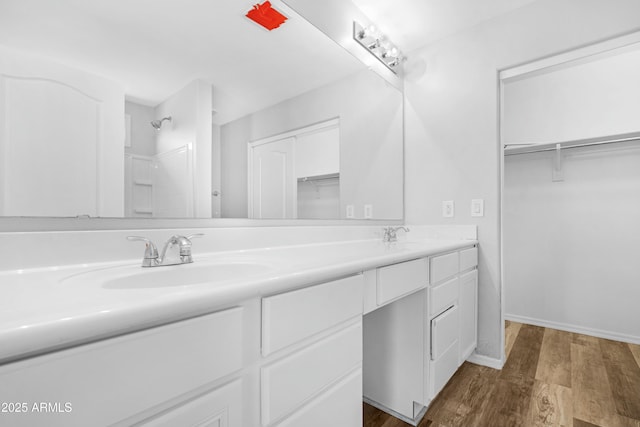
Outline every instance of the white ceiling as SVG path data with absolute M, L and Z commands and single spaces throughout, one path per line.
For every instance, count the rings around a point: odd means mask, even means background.
M 377 26 L 387 36 L 406 53 L 432 42 L 473 26 L 531 3 L 536 0 L 396 0 L 392 1 L 384 0 L 351 0 L 354 4 L 364 12 Z
M 67 64 L 121 82 L 130 100 L 154 106 L 198 77 L 210 82 L 214 88 L 215 122 L 222 123 L 325 84 L 362 69 L 363 65 L 278 0 L 270 0 L 273 5 L 291 18 L 279 28 L 270 32 L 250 21 L 244 16 L 258 0 L 0 0 L 0 44 L 52 58 Z M 405 52 L 528 3 L 535 0 L 352 0 Z

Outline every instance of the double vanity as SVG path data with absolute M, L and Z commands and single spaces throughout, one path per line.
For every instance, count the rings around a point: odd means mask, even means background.
M 2 308 L 0 319 L 0 426 L 71 426 L 104 425 L 254 427 L 334 426 L 362 426 L 362 399 L 404 419 L 418 421 L 433 398 L 476 347 L 477 291 L 477 241 L 472 238 L 424 238 L 403 233 L 401 242 L 384 242 L 382 237 L 220 251 L 199 251 L 197 243 L 193 245 L 193 263 L 157 268 L 141 268 L 138 259 L 66 266 L 31 268 L 0 272 Z

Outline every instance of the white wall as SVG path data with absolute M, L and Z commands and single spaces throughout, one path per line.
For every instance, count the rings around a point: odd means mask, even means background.
M 195 217 L 202 218 L 211 218 L 211 186 L 212 178 L 211 165 L 212 153 L 211 149 L 212 143 L 212 92 L 211 85 L 201 80 L 195 80 L 186 86 L 171 97 L 156 107 L 155 112 L 155 119 L 171 116 L 172 122 L 165 121 L 157 133 L 156 148 L 156 153 L 163 153 L 190 143 L 193 144 L 195 193 Z
M 637 243 L 640 238 L 640 148 L 621 145 L 565 150 L 563 165 L 564 182 L 552 182 L 553 152 L 510 156 L 505 157 L 504 192 L 504 268 L 506 315 L 513 318 L 630 341 L 640 342 L 640 312 L 637 305 L 640 300 L 640 248 Z
M 557 142 L 633 132 L 640 130 L 640 60 L 640 44 L 636 44 L 585 59 L 574 61 L 518 77 L 504 84 L 503 98 L 504 104 L 503 143 L 536 143 Z
M 247 218 L 247 143 L 253 141 L 304 127 L 336 117 L 340 117 L 340 193 L 341 211 L 344 218 L 347 204 L 354 204 L 356 218 L 364 218 L 364 204 L 372 204 L 374 219 L 399 219 L 403 218 L 402 185 L 402 94 L 371 71 L 364 71 L 224 125 L 221 129 L 222 151 L 222 217 Z
M 502 358 L 500 246 L 500 152 L 498 138 L 498 70 L 621 34 L 639 28 L 640 2 L 633 0 L 539 0 L 530 5 L 456 35 L 409 53 L 409 61 L 426 61 L 426 74 L 422 76 L 410 75 L 405 85 L 406 112 L 405 129 L 405 188 L 406 222 L 422 224 L 477 224 L 480 244 L 479 285 L 479 336 L 478 353 L 493 358 Z M 480 218 L 471 217 L 469 204 L 472 198 L 483 198 L 485 202 L 485 216 Z M 456 215 L 454 219 L 441 218 L 441 204 L 442 200 L 455 200 Z

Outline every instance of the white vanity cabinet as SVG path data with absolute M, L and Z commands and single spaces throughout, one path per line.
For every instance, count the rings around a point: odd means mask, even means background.
M 405 420 L 414 418 L 420 410 L 420 406 L 415 406 L 413 402 L 422 402 L 424 393 L 423 377 L 424 331 L 423 321 L 425 310 L 424 292 L 428 284 L 428 258 L 421 258 L 377 268 L 375 274 L 364 272 L 368 280 L 367 289 L 376 293 L 376 307 L 366 303 L 374 300 L 372 294 L 365 302 L 364 332 L 363 395 L 366 402 L 382 408 Z
M 365 272 L 367 283 L 365 293 L 363 385 L 365 401 L 409 422 L 419 421 L 430 402 L 448 381 L 463 361 L 467 359 L 476 347 L 477 307 L 477 248 L 476 246 L 417 260 L 400 263 L 376 269 L 376 274 Z
M 428 391 L 426 400 L 430 401 L 436 396 L 463 362 L 474 352 L 477 342 L 477 248 L 476 246 L 430 258 L 430 284 L 429 288 L 426 321 L 429 337 L 430 349 L 426 365 L 428 373 L 426 382 Z
M 264 358 L 260 368 L 261 426 L 333 425 L 339 419 L 340 425 L 358 427 L 362 422 L 361 404 L 362 398 L 362 340 L 363 274 L 353 276 L 269 297 L 262 298 L 262 354 Z
M 148 425 L 198 426 L 203 425 L 234 427 L 242 425 L 241 380 L 238 375 L 242 367 L 243 345 L 243 308 L 233 308 L 211 314 L 106 340 L 0 366 L 0 401 L 24 404 L 26 410 L 21 413 L 2 413 L 0 424 L 14 427 L 128 425 L 148 419 Z
M 65 341 L 66 348 L 0 365 L 0 402 L 12 403 L 13 413 L 0 413 L 0 424 L 18 427 L 94 426 L 293 427 L 338 425 L 342 427 L 362 427 L 362 399 L 409 421 L 420 419 L 427 406 L 476 346 L 477 286 L 477 248 L 469 245 L 444 246 L 452 251 L 414 259 L 409 256 L 385 258 L 389 264 L 359 264 L 368 271 L 340 268 L 330 276 L 324 273 L 284 277 L 285 282 L 268 283 L 227 302 L 234 307 L 216 306 L 216 312 L 105 339 L 96 332 L 93 343 Z M 61 333 L 74 335 L 74 329 L 61 329 Z M 138 327 L 134 319 L 123 328 Z

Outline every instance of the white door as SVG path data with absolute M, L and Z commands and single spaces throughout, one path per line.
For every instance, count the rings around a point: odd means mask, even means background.
M 295 190 L 296 182 L 294 171 L 294 144 L 295 138 L 291 137 L 271 142 L 250 146 L 249 201 L 249 218 L 269 218 L 273 219 L 296 218 L 296 194 Z

